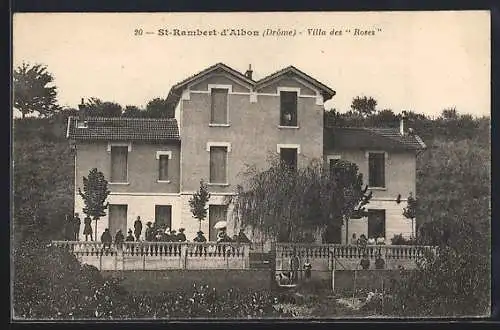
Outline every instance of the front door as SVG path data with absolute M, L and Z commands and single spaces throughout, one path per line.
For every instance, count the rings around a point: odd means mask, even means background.
M 167 227 L 172 229 L 171 227 L 172 223 L 171 212 L 171 205 L 155 205 L 155 224 L 161 228 L 165 228 Z
M 127 231 L 127 205 L 111 204 L 109 206 L 109 223 L 108 227 L 111 234 L 113 238 L 118 230 L 121 229 L 124 234 L 124 236 Z
M 370 209 L 368 212 L 368 238 L 372 238 L 385 237 L 386 228 L 385 219 L 385 210 L 380 210 Z
M 218 229 L 215 229 L 214 226 L 217 222 L 222 221 L 226 221 L 227 219 L 227 205 L 210 205 L 209 208 L 209 241 L 216 241 L 217 237 Z

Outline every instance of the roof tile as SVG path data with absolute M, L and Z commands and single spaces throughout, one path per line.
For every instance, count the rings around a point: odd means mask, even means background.
M 109 118 L 93 117 L 82 119 L 71 117 L 68 124 L 68 138 L 76 140 L 140 140 L 145 141 L 180 140 L 178 127 L 176 119 L 124 118 Z M 79 122 L 86 122 L 87 127 L 83 128 L 78 127 Z

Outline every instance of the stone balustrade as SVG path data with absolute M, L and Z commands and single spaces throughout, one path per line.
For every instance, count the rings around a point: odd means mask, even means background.
M 276 243 L 276 253 L 277 265 L 283 269 L 289 268 L 289 262 L 294 253 L 298 256 L 300 263 L 308 262 L 311 263 L 313 269 L 326 271 L 331 270 L 337 266 L 347 269 L 358 269 L 360 262 L 364 255 L 371 261 L 372 267 L 377 256 L 380 254 L 386 265 L 386 269 L 403 267 L 407 269 L 411 269 L 416 267 L 416 261 L 423 256 L 427 252 L 435 253 L 437 248 L 429 246 L 403 245 L 368 245 L 364 247 L 353 245 L 322 244 Z
M 249 252 L 250 248 L 248 244 L 208 242 L 204 243 L 186 242 L 125 242 L 119 246 L 115 244 L 107 245 L 101 242 L 87 241 L 52 241 L 53 245 L 67 249 L 75 255 L 81 262 L 95 266 L 100 270 L 151 270 L 174 269 L 247 269 L 249 265 Z

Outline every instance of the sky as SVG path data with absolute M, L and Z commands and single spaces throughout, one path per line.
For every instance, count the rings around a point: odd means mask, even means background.
M 336 95 L 324 105 L 326 109 L 334 108 L 342 112 L 349 110 L 352 99 L 357 96 L 371 96 L 378 101 L 377 109 L 392 109 L 396 114 L 405 109 L 437 117 L 444 108 L 455 107 L 460 114 L 490 115 L 490 16 L 488 11 L 443 11 L 439 12 L 391 12 L 239 13 L 15 13 L 13 20 L 13 60 L 14 68 L 24 62 L 32 64 L 43 63 L 54 76 L 60 106 L 76 107 L 82 98 L 95 97 L 125 105 L 145 106 L 148 101 L 157 97 L 166 97 L 172 85 L 218 62 L 222 62 L 242 73 L 252 64 L 253 78 L 257 80 L 286 66 L 293 65 L 336 91 Z M 193 36 L 159 35 L 158 29 L 216 31 L 217 36 Z M 259 36 L 223 36 L 219 34 L 225 29 L 239 29 L 258 32 Z M 266 29 L 296 32 L 294 36 L 264 35 Z M 311 35 L 312 29 L 323 29 L 327 35 Z M 364 35 L 355 35 L 356 28 L 360 31 L 375 31 Z M 142 28 L 142 35 L 134 35 Z M 341 35 L 329 33 L 339 31 Z

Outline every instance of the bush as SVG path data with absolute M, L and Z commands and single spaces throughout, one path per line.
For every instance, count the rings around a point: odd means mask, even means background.
M 413 239 L 406 239 L 402 234 L 394 235 L 394 236 L 395 237 L 391 238 L 391 244 L 394 245 L 411 245 L 415 244 Z
M 73 255 L 60 248 L 46 246 L 41 242 L 31 243 L 17 245 L 14 254 L 15 265 L 14 292 L 14 317 L 24 319 L 123 319 L 154 318 L 251 318 L 280 317 L 287 316 L 286 312 L 274 310 L 274 305 L 277 301 L 271 292 L 234 289 L 219 291 L 204 285 L 194 285 L 191 291 L 164 292 L 158 295 L 134 295 L 127 293 L 116 279 L 105 280 L 95 267 L 80 264 Z

